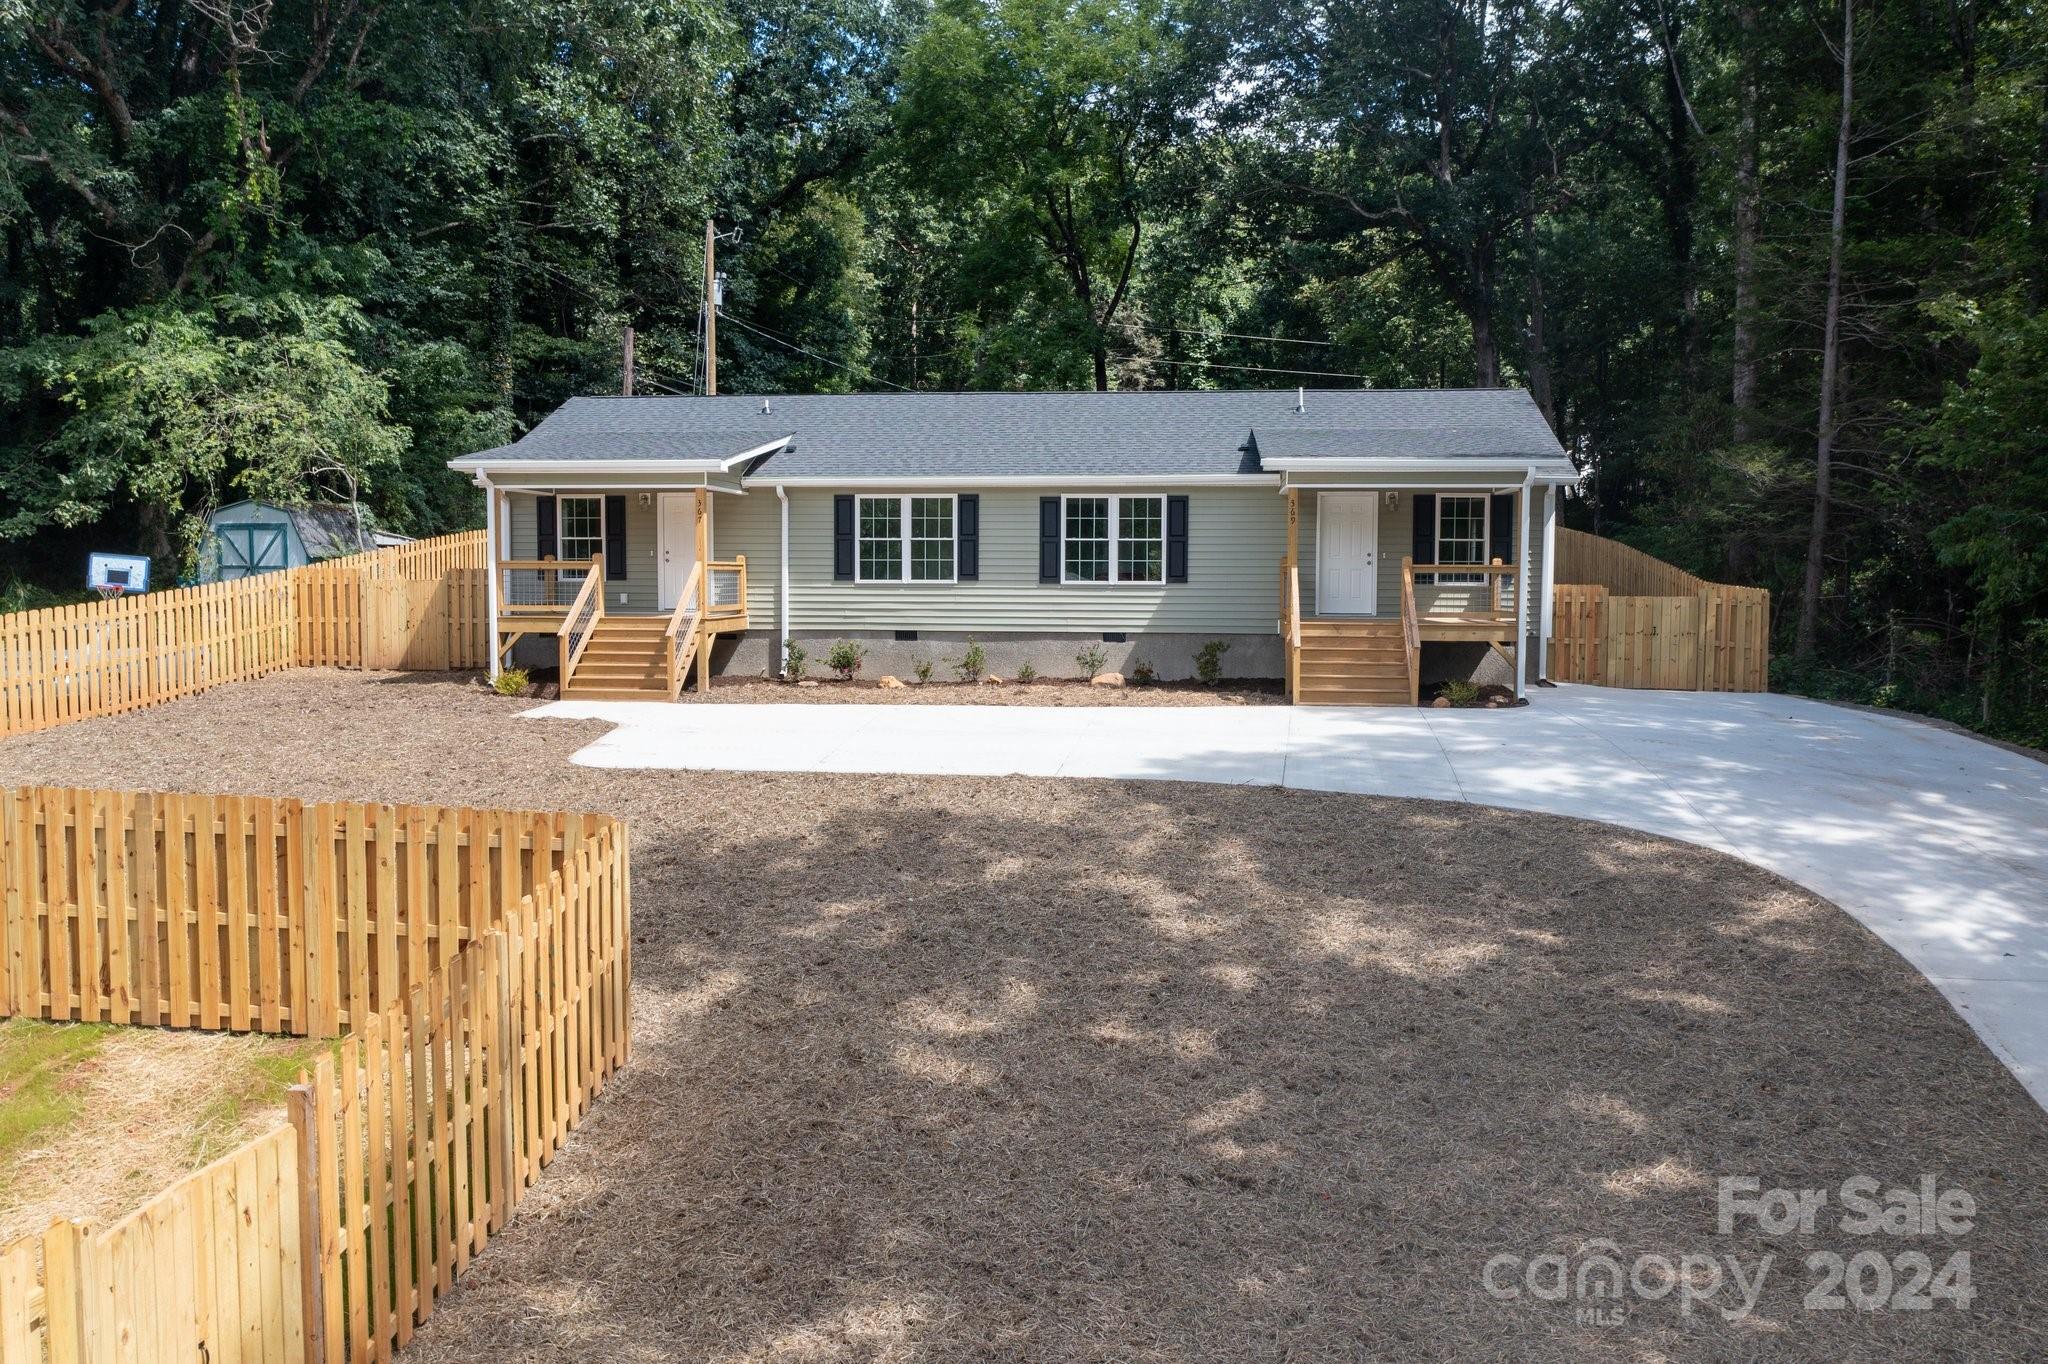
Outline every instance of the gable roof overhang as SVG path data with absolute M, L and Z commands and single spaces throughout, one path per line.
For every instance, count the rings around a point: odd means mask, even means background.
M 736 446 L 733 441 L 711 439 L 689 442 L 710 453 L 699 454 L 604 457 L 553 454 L 521 443 L 484 450 L 449 461 L 449 467 L 457 471 L 497 477 L 541 478 L 551 474 L 727 474 L 743 465 L 787 448 L 793 434 L 785 434 Z M 632 444 L 630 438 L 622 438 L 620 444 Z M 673 449 L 678 443 L 670 440 L 665 443 Z

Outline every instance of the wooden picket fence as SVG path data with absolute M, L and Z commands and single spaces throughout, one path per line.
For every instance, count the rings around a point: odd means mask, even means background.
M 192 1176 L 104 1233 L 64 1223 L 0 1251 L 0 1364 L 183 1364 L 187 1361 L 387 1361 L 499 1229 L 629 1052 L 630 904 L 625 827 L 587 815 L 29 788 L 2 793 L 9 1012 L 187 1026 L 240 1026 L 347 1038 L 290 1092 L 290 1122 Z
M 170 701 L 227 682 L 250 679 L 296 665 L 415 670 L 482 667 L 488 663 L 485 546 L 483 532 L 465 532 L 234 581 L 0 616 L 0 737 Z
M 211 1364 L 262 1364 L 306 1358 L 303 1201 L 294 1129 L 283 1125 L 188 1177 L 102 1233 L 65 1220 L 0 1252 L 0 1364 L 168 1364 L 172 1361 L 207 1361 Z
M 1595 536 L 1559 528 L 1550 674 L 1556 680 L 1635 688 L 1752 692 L 1768 690 L 1770 595 L 1767 590 L 1711 583 L 1627 546 Z

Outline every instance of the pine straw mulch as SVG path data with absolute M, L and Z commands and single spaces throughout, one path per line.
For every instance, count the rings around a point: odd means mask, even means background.
M 26 1033 L 47 1029 L 80 1030 L 94 1035 L 90 1048 L 36 1076 L 38 1105 L 53 1103 L 53 1114 L 68 1114 L 0 1148 L 0 1246 L 44 1229 L 55 1218 L 82 1219 L 98 1227 L 110 1226 L 189 1173 L 277 1126 L 284 1118 L 284 1087 L 324 1049 L 317 1042 L 259 1035 L 47 1023 L 19 1019 L 0 1024 L 0 1056 L 12 1045 L 34 1045 Z M 6 1128 L 7 1108 L 18 1097 L 0 1075 L 0 1129 Z
M 1045 706 L 1078 707 L 1124 706 L 1171 707 L 1286 704 L 1279 681 L 1227 680 L 1212 686 L 1189 682 L 1156 683 L 1144 685 L 1098 686 L 1076 679 L 1040 679 L 1026 684 L 1009 678 L 999 683 L 919 682 L 905 677 L 901 688 L 883 688 L 877 678 L 858 678 L 845 682 L 833 677 L 807 679 L 813 686 L 757 678 L 714 678 L 710 690 L 699 693 L 692 683 L 679 699 L 690 704 L 843 704 Z
M 1597 824 L 1431 803 L 1179 784 L 637 773 L 574 768 L 564 760 L 604 725 L 515 719 L 522 706 L 446 680 L 298 672 L 137 714 L 0 743 L 0 779 L 613 810 L 633 823 L 636 933 L 635 1054 L 525 1205 L 408 1351 L 414 1360 L 669 1360 L 2039 1359 L 2048 1348 L 2048 1120 L 1928 984 L 1842 912 L 1781 880 L 1711 852 Z M 1570 1303 L 1497 1302 L 1481 1291 L 1481 1268 L 1497 1253 L 1569 1252 L 1593 1237 L 1643 1252 L 1779 1257 L 1756 1316 L 1736 1325 L 1668 1299 L 1633 1303 L 1624 1326 L 1575 1325 Z M 1909 1185 L 1925 1170 L 1973 1192 L 1982 1214 L 1970 1233 L 1896 1240 L 1716 1233 L 1716 1176 L 1830 1189 L 1855 1172 Z M 1803 1311 L 1807 1250 L 1972 1251 L 1976 1305 L 1925 1312 Z

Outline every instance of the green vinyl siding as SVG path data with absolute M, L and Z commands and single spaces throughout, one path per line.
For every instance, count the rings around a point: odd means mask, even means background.
M 658 563 L 657 522 L 653 495 L 646 507 L 641 506 L 638 493 L 623 493 L 626 507 L 627 573 L 623 586 L 627 601 L 620 603 L 621 583 L 607 579 L 605 609 L 630 613 L 652 613 L 658 609 Z M 529 560 L 538 556 L 536 494 L 512 493 L 507 494 L 511 532 L 511 558 Z M 561 493 L 573 496 L 606 496 L 604 492 L 585 493 L 566 487 Z
M 833 573 L 833 492 L 828 489 L 790 489 L 791 620 L 797 630 L 918 630 L 1005 633 L 1125 631 L 1236 634 L 1273 632 L 1277 619 L 1277 568 L 1285 547 L 1285 503 L 1273 487 L 1240 489 L 1190 488 L 1188 581 L 1184 583 L 1062 584 L 1039 582 L 1039 498 L 1063 491 L 1055 487 L 980 491 L 979 579 L 952 583 L 864 583 L 835 581 Z M 778 505 L 772 489 L 753 488 L 745 498 L 718 500 L 718 553 L 727 556 L 744 551 L 749 560 L 750 610 L 755 627 L 772 627 L 777 605 Z M 1101 490 L 1152 495 L 1154 490 Z
M 1387 507 L 1383 488 L 1375 491 L 1379 498 L 1377 614 L 1396 617 L 1400 614 L 1401 558 L 1413 554 L 1413 492 L 1402 488 L 1393 507 Z M 1315 594 L 1316 536 L 1319 490 L 1301 490 L 1299 534 L 1304 615 L 1316 613 Z M 1454 612 L 1489 609 L 1487 585 L 1417 585 L 1417 609 L 1423 612 Z M 1532 585 L 1542 582 L 1542 487 L 1529 490 L 1526 522 L 1516 547 L 1527 543 Z M 1452 495 L 1484 495 L 1487 489 L 1444 489 L 1421 482 L 1413 490 Z M 1531 596 L 1529 617 L 1533 631 L 1540 617 L 1537 600 Z M 1372 476 L 1383 483 L 1389 480 L 1387 475 Z

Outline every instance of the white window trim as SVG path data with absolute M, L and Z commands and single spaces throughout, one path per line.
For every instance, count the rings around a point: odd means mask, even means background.
M 855 494 L 854 565 L 856 583 L 925 586 L 958 584 L 959 534 L 958 494 L 917 492 L 905 494 Z M 944 578 L 911 578 L 912 525 L 911 503 L 916 500 L 931 500 L 946 499 L 951 505 L 952 574 Z M 892 500 L 899 502 L 899 560 L 900 576 L 876 578 L 864 575 L 860 550 L 865 537 L 861 534 L 862 503 L 869 501 L 882 502 Z
M 1169 539 L 1167 522 L 1169 497 L 1162 493 L 1125 494 L 1084 493 L 1060 495 L 1060 559 L 1061 585 L 1091 587 L 1162 587 L 1168 582 L 1166 568 Z M 1109 576 L 1102 580 L 1069 577 L 1066 550 L 1068 542 L 1068 503 L 1073 500 L 1104 500 L 1108 502 L 1107 534 Z M 1156 579 L 1126 579 L 1119 576 L 1120 568 L 1118 553 L 1121 503 L 1127 500 L 1153 501 L 1159 504 L 1160 577 Z
M 1472 500 L 1476 498 L 1482 505 L 1479 565 L 1489 563 L 1492 540 L 1491 527 L 1492 495 L 1484 493 L 1452 492 L 1437 494 L 1435 509 L 1435 558 L 1441 561 L 1441 550 L 1443 542 L 1443 519 L 1446 501 L 1453 499 Z M 1434 586 L 1477 586 L 1486 584 L 1487 575 L 1461 572 L 1447 572 L 1432 575 Z
M 597 505 L 598 530 L 597 539 L 597 558 L 605 558 L 608 541 L 606 521 L 606 498 L 600 494 L 575 493 L 565 494 L 557 493 L 554 497 L 556 508 L 556 558 L 566 562 L 588 563 L 590 556 L 581 556 L 573 560 L 563 552 L 565 519 L 563 513 L 562 503 L 569 500 L 594 501 Z

